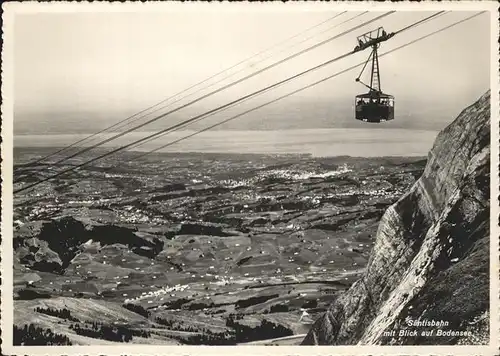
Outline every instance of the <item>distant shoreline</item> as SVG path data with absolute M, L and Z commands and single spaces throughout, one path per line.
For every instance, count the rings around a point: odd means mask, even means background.
M 308 154 L 314 157 L 335 157 L 340 156 L 363 157 L 416 157 L 425 156 L 432 147 L 438 131 L 389 129 L 384 130 L 370 128 L 356 129 L 323 129 L 264 131 L 209 131 L 173 144 L 157 152 L 187 153 L 191 152 L 229 154 Z M 14 148 L 30 147 L 44 150 L 49 147 L 64 147 L 89 136 L 85 135 L 27 135 L 14 137 Z M 133 148 L 134 151 L 143 152 L 154 150 L 190 135 L 194 131 L 177 131 L 155 140 Z M 107 149 L 121 147 L 149 135 L 149 132 L 134 132 L 109 142 L 101 147 Z M 86 142 L 87 146 L 111 137 L 113 134 L 107 134 Z
M 278 132 L 303 133 L 323 131 L 360 131 L 364 130 L 379 131 L 401 131 L 424 132 L 437 132 L 441 130 L 433 129 L 403 128 L 399 127 L 389 127 L 384 123 L 376 124 L 364 123 L 365 127 L 328 127 L 306 128 L 276 129 L 271 129 L 267 130 L 263 129 L 248 130 L 230 129 L 219 129 L 215 128 L 203 133 L 203 135 L 226 133 L 246 133 L 250 132 L 259 133 L 274 133 Z M 67 132 L 54 132 L 32 133 L 14 132 L 13 137 L 33 136 L 89 136 L 95 134 L 94 130 L 86 132 L 73 133 Z M 157 131 L 153 130 L 146 131 L 134 131 L 133 134 L 149 134 Z M 179 133 L 192 133 L 199 130 L 194 130 L 186 129 L 175 131 Z M 109 131 L 105 133 L 114 135 L 123 132 L 121 131 Z M 158 130 L 164 129 L 161 126 Z
M 392 156 L 352 156 L 348 155 L 326 156 L 314 156 L 309 153 L 253 153 L 247 152 L 243 153 L 227 152 L 194 152 L 155 152 L 140 159 L 143 160 L 148 160 L 148 157 L 153 158 L 176 157 L 187 157 L 191 156 L 196 157 L 204 156 L 215 159 L 220 158 L 245 159 L 257 159 L 267 157 L 272 157 L 296 159 L 330 159 L 342 161 L 360 161 L 371 160 L 382 161 L 389 160 L 387 161 L 414 162 L 423 160 L 427 160 L 427 155 L 415 156 L 394 155 Z M 41 156 L 55 152 L 64 147 L 14 147 L 14 158 L 22 158 L 23 155 L 31 155 L 36 153 Z M 84 154 L 88 159 L 92 154 L 97 152 L 102 153 L 110 150 L 112 148 L 99 148 Z M 120 152 L 116 157 L 127 158 L 134 158 L 127 156 L 136 154 L 141 152 L 135 151 Z M 39 165 L 50 164 L 41 162 Z M 22 162 L 15 162 L 14 165 L 21 163 Z M 65 166 L 65 163 L 60 164 Z

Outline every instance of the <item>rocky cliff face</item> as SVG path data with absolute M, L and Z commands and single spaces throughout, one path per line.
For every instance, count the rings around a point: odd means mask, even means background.
M 439 134 L 428 157 L 428 163 L 422 176 L 406 194 L 386 211 L 380 222 L 374 247 L 365 273 L 351 288 L 334 301 L 326 313 L 317 320 L 302 344 L 338 345 L 355 344 L 447 344 L 473 343 L 479 344 L 488 342 L 489 278 L 489 221 L 490 143 L 490 95 L 489 91 L 475 103 L 467 108 L 445 129 Z M 443 321 L 443 326 L 414 326 L 417 320 L 422 322 Z M 445 331 L 444 335 L 439 335 L 437 329 Z

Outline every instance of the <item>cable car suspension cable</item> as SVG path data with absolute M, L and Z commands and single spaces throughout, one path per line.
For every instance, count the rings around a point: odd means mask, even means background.
M 178 129 L 183 128 L 192 124 L 215 114 L 217 112 L 212 112 L 202 116 L 200 116 L 195 120 L 194 120 L 172 129 L 164 132 L 158 135 L 153 135 L 148 139 L 132 146 L 128 148 L 136 148 L 141 146 L 147 143 L 155 140 L 173 131 L 177 131 Z M 440 11 L 414 23 L 411 25 L 404 28 L 409 30 L 409 28 L 417 26 L 425 22 L 429 21 L 438 17 L 446 13 L 446 11 Z M 330 60 L 321 64 L 320 66 L 309 69 L 311 71 L 315 70 L 322 66 L 332 63 Z M 230 107 L 245 101 L 251 99 L 251 96 L 241 101 L 230 106 Z M 365 65 L 366 66 L 373 53 L 371 53 Z M 331 61 L 336 61 L 342 58 L 336 58 Z M 370 88 L 367 84 L 361 83 L 369 88 Z M 308 73 L 306 71 L 300 75 Z M 402 31 L 398 31 L 395 33 L 399 33 Z M 259 93 L 258 96 L 263 93 Z
M 108 156 L 128 148 L 137 143 L 149 138 L 149 135 L 148 137 L 138 140 L 132 143 L 118 148 L 94 158 L 48 177 L 24 187 L 18 189 L 13 192 L 16 193 L 29 189 L 42 183 L 87 165 Z M 259 106 L 235 117 L 225 120 L 219 123 L 218 124 L 219 125 L 241 116 L 289 96 L 326 81 L 332 78 L 363 65 L 363 62 L 346 69 L 299 89 L 285 95 L 272 101 Z M 403 48 L 443 31 L 469 20 L 486 12 L 484 11 L 473 15 L 437 30 L 393 49 L 380 55 L 383 56 Z M 207 128 L 200 131 L 200 133 L 209 129 Z M 217 124 L 210 126 L 210 128 L 217 126 Z M 186 137 L 186 138 L 194 136 L 195 134 L 191 135 Z M 269 88 L 260 89 L 260 90 L 263 91 Z M 218 108 L 211 111 L 216 111 L 221 108 Z M 191 121 L 194 119 L 186 120 L 186 122 Z M 351 51 L 348 55 L 353 53 Z
M 182 141 L 200 134 L 221 125 L 236 119 L 249 113 L 257 110 L 293 95 L 315 86 L 340 75 L 355 69 L 363 65 L 363 62 L 357 64 L 322 79 L 300 88 L 279 97 L 253 108 L 229 118 L 207 127 L 181 138 L 175 140 L 132 158 L 131 160 L 135 160 L 168 147 Z M 483 11 L 437 30 L 390 50 L 379 55 L 381 57 L 389 54 L 404 48 L 448 29 L 471 19 L 486 12 Z
M 438 11 L 438 12 L 426 17 L 407 26 L 397 31 L 387 34 L 383 28 L 368 33 L 358 37 L 359 44 L 356 48 L 357 52 L 371 47 L 371 51 L 363 67 L 355 80 L 367 88 L 368 88 L 371 95 L 378 95 L 382 94 L 380 75 L 378 49 L 381 43 L 382 42 L 386 41 L 396 35 L 415 27 L 437 18 L 447 13 L 447 11 Z M 360 79 L 364 72 L 369 62 L 371 62 L 371 70 L 370 83 L 369 85 L 362 81 Z
M 57 165 L 77 156 L 89 151 L 95 148 L 118 138 L 158 120 L 164 117 L 187 107 L 197 102 L 231 87 L 287 61 L 306 53 L 318 47 L 328 43 L 353 31 L 359 28 L 367 25 L 377 20 L 396 12 L 394 10 L 372 19 L 361 24 L 307 48 L 297 53 L 291 55 L 285 58 L 259 70 L 242 78 L 224 86 L 188 103 L 174 109 L 157 117 L 147 121 L 123 132 L 117 134 L 96 144 L 83 149 L 67 157 L 65 157 L 51 164 Z M 340 25 L 356 18 L 366 13 L 364 12 L 346 20 L 338 25 Z M 182 97 L 169 105 L 169 106 L 183 99 Z M 27 165 L 39 162 L 45 158 L 27 164 Z M 91 136 L 94 136 L 107 130 L 105 129 Z M 143 113 L 152 108 L 147 108 L 139 113 Z M 49 155 L 52 156 L 64 150 L 64 149 Z M 152 107 L 155 107 L 169 99 L 167 99 L 162 102 Z M 182 91 L 185 92 L 196 85 Z M 119 123 L 112 126 L 116 128 Z M 79 144 L 86 139 L 78 141 Z M 201 83 L 208 81 L 210 79 L 207 79 Z M 338 18 L 339 15 L 333 16 Z M 159 109 L 154 111 L 155 112 L 161 109 Z M 217 76 L 215 75 L 210 78 Z M 193 93 L 188 96 L 195 94 Z
M 353 20 L 369 12 L 370 11 L 365 11 L 350 18 L 340 23 L 330 27 L 323 31 L 315 35 L 309 37 L 299 42 L 285 48 L 286 49 L 288 49 L 296 46 L 305 42 L 306 42 L 311 39 L 315 36 L 323 33 L 341 25 L 348 22 Z M 146 143 L 156 139 L 155 137 L 152 138 L 133 147 L 137 147 L 141 146 Z M 267 57 L 257 62 L 256 64 L 261 62 L 270 58 L 271 57 Z M 211 87 L 216 84 L 220 83 L 220 81 L 218 81 L 205 88 Z M 183 98 L 196 94 L 200 91 L 197 91 Z M 240 72 L 242 71 L 237 72 L 230 75 L 231 76 Z M 281 50 L 280 53 L 282 52 Z
M 168 128 L 164 129 L 128 144 L 122 146 L 100 155 L 85 162 L 69 168 L 53 175 L 54 176 L 47 177 L 32 184 L 14 191 L 16 193 L 33 187 L 43 182 L 47 181 L 96 161 L 113 154 L 132 147 L 151 139 L 172 131 L 187 124 L 224 110 L 255 96 L 268 91 L 284 84 L 292 80 L 346 57 L 354 53 L 355 52 L 349 52 L 347 53 L 295 75 L 246 95 L 235 100 L 204 113 L 183 121 Z
M 444 11 L 440 11 L 432 15 L 414 23 L 399 30 L 393 33 L 398 34 L 399 34 L 413 27 L 415 27 L 419 25 L 429 21 L 430 20 L 441 16 L 448 12 L 443 10 Z
M 179 99 L 165 106 L 159 108 L 148 114 L 148 115 L 170 106 L 180 101 L 196 94 L 205 89 L 207 89 L 241 72 L 247 68 L 243 68 L 231 74 L 230 74 L 211 84 L 198 90 Z M 302 40 L 300 42 L 290 45 L 277 53 L 282 53 L 283 51 L 294 47 L 308 41 L 313 38 L 319 34 L 323 33 L 355 19 L 369 12 L 367 11 L 359 14 L 345 20 L 326 29 L 326 30 Z M 252 65 L 258 64 L 272 57 L 272 55 L 266 57 L 259 60 Z
M 94 138 L 98 135 L 112 129 L 120 129 L 122 124 L 127 125 L 127 120 L 130 123 L 138 121 L 142 117 L 136 118 L 139 116 L 149 110 L 153 109 L 170 100 L 189 91 L 190 90 L 205 83 L 214 78 L 256 57 L 298 37 L 303 34 L 312 30 L 328 22 L 333 20 L 347 12 L 348 11 L 344 11 L 323 21 L 282 41 L 259 52 L 221 71 L 214 74 L 200 82 L 197 83 L 163 100 L 124 119 L 99 131 L 77 141 L 67 146 L 34 161 L 19 166 L 25 166 L 34 165 L 63 152 L 75 147 L 80 144 Z M 353 18 L 363 15 L 363 13 Z M 345 21 L 340 24 L 346 23 Z
M 385 13 L 363 23 L 355 26 L 339 34 L 329 38 L 278 61 L 255 72 L 226 85 L 178 107 L 147 121 L 125 131 L 117 134 L 98 143 L 83 149 L 71 155 L 51 164 L 53 165 L 57 165 L 70 159 L 80 155 L 109 142 L 163 118 L 169 115 L 194 104 L 204 99 L 220 92 L 253 77 L 279 65 L 287 61 L 297 57 L 334 40 L 343 36 L 353 31 L 394 13 L 396 11 L 390 11 Z

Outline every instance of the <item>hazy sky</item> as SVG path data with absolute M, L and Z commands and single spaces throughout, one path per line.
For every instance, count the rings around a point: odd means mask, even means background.
M 15 20 L 15 133 L 68 133 L 91 132 L 105 127 L 158 102 L 224 69 L 331 17 L 337 13 L 324 11 L 312 12 L 274 10 L 266 12 L 249 12 L 182 11 L 154 13 L 63 13 L 17 14 Z M 490 26 L 488 14 L 483 14 L 469 21 L 410 46 L 380 58 L 382 89 L 396 97 L 397 119 L 385 127 L 414 128 L 435 130 L 444 127 L 467 105 L 473 102 L 489 88 L 490 76 Z M 356 69 L 294 96 L 253 113 L 225 127 L 235 129 L 275 129 L 309 127 L 363 127 L 352 116 L 353 96 L 366 90 L 354 81 L 360 69 Z M 209 109 L 251 92 L 351 50 L 356 45 L 356 36 L 382 25 L 388 31 L 395 31 L 432 13 L 428 12 L 398 12 L 378 21 L 370 24 L 178 113 L 163 121 L 169 123 Z M 233 78 L 239 78 L 286 56 L 381 14 L 370 13 L 335 28 L 330 28 L 360 12 L 352 12 L 343 15 L 254 60 L 251 65 L 241 66 L 244 70 Z M 365 60 L 370 52 L 364 51 L 337 62 L 288 85 L 247 102 L 223 115 L 213 117 L 208 122 L 213 122 L 237 113 Z M 473 13 L 468 12 L 453 12 L 396 36 L 381 46 L 380 54 Z M 286 47 L 311 36 L 310 40 L 290 48 Z M 256 63 L 270 55 L 270 59 Z

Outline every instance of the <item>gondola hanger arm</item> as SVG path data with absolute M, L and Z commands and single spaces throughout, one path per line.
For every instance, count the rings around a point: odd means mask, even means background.
M 359 82 L 360 83 L 372 91 L 376 91 L 376 90 L 372 88 L 372 87 L 361 81 L 359 77 L 357 79 L 356 77 L 356 82 Z
M 355 81 L 360 83 L 367 87 L 368 89 L 372 90 L 374 89 L 370 86 L 361 81 L 360 79 L 368 64 L 371 60 L 373 55 L 373 51 L 371 51 L 369 56 L 361 70 L 358 76 L 355 80 Z

